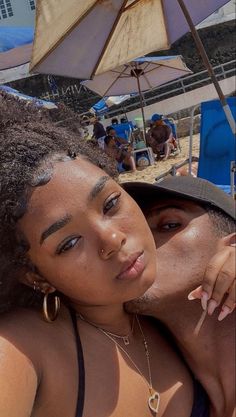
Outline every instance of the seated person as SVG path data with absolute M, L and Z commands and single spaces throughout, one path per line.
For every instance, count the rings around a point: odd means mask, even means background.
M 119 165 L 121 163 L 123 169 L 128 170 L 135 171 L 136 169 L 134 158 L 131 154 L 131 148 L 129 144 L 125 139 L 117 137 L 115 130 L 111 127 L 109 127 L 105 130 L 107 130 L 107 135 L 104 140 L 105 148 L 104 148 L 106 153 L 111 156 L 115 158 Z
M 164 156 L 163 160 L 166 160 L 169 156 L 171 152 L 177 150 L 177 142 L 173 135 L 171 127 L 165 123 L 160 115 L 154 114 L 151 119 L 152 121 L 152 126 L 148 133 L 148 145 L 152 148 L 153 152 L 159 156 L 164 152 Z
M 104 139 L 106 135 L 106 132 L 102 124 L 97 117 L 93 117 L 92 119 L 91 117 L 91 122 L 93 125 L 93 134 L 92 139 L 94 139 L 97 141 L 98 145 L 101 149 L 104 149 Z

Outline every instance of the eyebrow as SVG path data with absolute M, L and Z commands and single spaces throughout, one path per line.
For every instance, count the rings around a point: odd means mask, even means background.
M 42 245 L 45 240 L 52 234 L 56 232 L 62 228 L 66 225 L 71 221 L 72 216 L 67 215 L 62 218 L 58 220 L 51 225 L 46 229 L 43 232 L 40 238 L 40 245 Z
M 186 211 L 184 207 L 180 206 L 181 205 L 169 204 L 167 202 L 167 204 L 160 207 L 157 207 L 153 206 L 153 208 L 150 208 L 146 210 L 146 215 L 150 215 L 149 214 L 154 212 L 158 214 L 159 214 L 164 211 L 168 209 L 175 209 L 183 211 Z
M 68 215 L 66 215 L 66 216 L 58 220 L 48 227 L 42 234 L 40 238 L 40 245 L 42 245 L 45 240 L 52 234 L 56 232 L 62 228 L 66 225 L 71 221 L 72 216 Z M 111 180 L 111 177 L 107 176 L 102 176 L 97 182 L 92 189 L 89 194 L 88 199 L 92 200 L 101 192 L 105 185 L 107 181 Z
M 89 194 L 88 198 L 89 200 L 93 200 L 103 189 L 107 181 L 111 180 L 111 177 L 107 176 L 102 176 L 97 182 L 92 189 Z

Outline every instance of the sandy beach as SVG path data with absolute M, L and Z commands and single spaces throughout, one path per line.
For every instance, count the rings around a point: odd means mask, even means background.
M 155 162 L 155 164 L 143 169 L 137 169 L 136 172 L 131 173 L 129 172 L 120 174 L 119 179 L 120 182 L 133 181 L 154 182 L 156 177 L 166 172 L 175 164 L 181 163 L 189 157 L 189 137 L 184 137 L 179 139 L 180 141 L 181 150 L 180 154 L 173 157 L 169 157 L 166 161 L 159 161 Z M 193 136 L 193 145 L 192 156 L 199 157 L 199 145 L 200 135 L 198 134 Z

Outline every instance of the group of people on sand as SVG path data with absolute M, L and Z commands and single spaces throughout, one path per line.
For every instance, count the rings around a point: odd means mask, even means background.
M 189 176 L 168 178 L 157 184 L 131 183 L 119 185 L 115 160 L 68 130 L 61 128 L 31 112 L 30 123 L 27 116 L 28 106 L 19 108 L 16 100 L 11 107 L 11 111 L 21 113 L 20 122 L 12 122 L 3 105 L 0 109 L 0 377 L 0 416 L 5 417 L 197 417 L 232 417 L 235 410 L 234 338 L 235 276 L 235 207 L 233 198 L 207 181 Z M 0 96 L 0 107 L 5 98 Z
M 116 160 L 119 172 L 126 171 L 136 171 L 136 166 L 132 151 L 133 149 L 126 139 L 121 138 L 117 136 L 116 131 L 113 126 L 109 126 L 105 129 L 97 117 L 93 117 L 91 120 L 93 124 L 93 137 L 97 142 L 99 147 L 105 151 L 109 155 Z M 155 154 L 157 160 L 161 158 L 164 161 L 168 159 L 170 155 L 175 155 L 178 150 L 178 145 L 177 140 L 174 134 L 173 129 L 170 123 L 164 120 L 163 116 L 158 114 L 153 114 L 151 118 L 150 127 L 147 133 L 147 145 L 152 148 L 153 153 Z
M 119 172 L 126 171 L 132 171 L 132 172 L 136 170 L 136 166 L 134 158 L 132 154 L 132 147 L 129 142 L 125 139 L 117 136 L 116 132 L 113 126 L 108 126 L 105 130 L 102 124 L 97 117 L 92 118 L 93 128 L 93 137 L 97 142 L 99 147 L 104 150 L 107 154 L 117 162 L 117 168 Z

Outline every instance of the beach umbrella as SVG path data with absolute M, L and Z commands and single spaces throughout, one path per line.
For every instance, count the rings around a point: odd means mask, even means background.
M 194 27 L 230 0 L 78 0 L 37 0 L 36 29 L 31 65 L 31 70 L 35 72 L 87 79 L 129 62 L 138 57 L 156 51 L 169 49 L 172 43 L 191 30 L 209 73 L 216 88 L 230 124 L 233 126 L 233 118 L 206 54 Z
M 90 111 L 94 112 L 99 115 L 103 114 L 111 107 L 115 105 L 119 105 L 125 101 L 131 98 L 131 95 L 129 94 L 125 95 L 113 96 L 105 96 L 93 105 Z
M 142 92 L 144 92 L 157 87 L 163 84 L 191 73 L 191 71 L 185 64 L 181 57 L 182 56 L 164 56 L 162 57 L 141 57 L 119 67 L 98 75 L 95 75 L 92 80 L 83 81 L 82 84 L 91 90 L 97 93 L 103 97 L 108 96 L 118 96 L 128 94 L 139 93 L 144 129 L 145 134 L 145 118 L 144 114 Z
M 170 48 L 171 44 L 189 31 L 189 26 L 183 13 L 178 0 L 66 0 L 37 0 L 35 37 L 31 65 L 31 69 L 41 73 L 52 74 L 85 79 L 89 79 L 95 75 L 109 70 L 131 61 L 136 58 L 152 52 Z M 184 0 L 195 26 L 216 10 L 225 4 L 229 0 Z
M 0 28 L 0 84 L 12 81 L 29 76 L 29 63 L 31 55 L 34 33 L 34 28 L 26 26 L 24 27 L 4 26 Z

